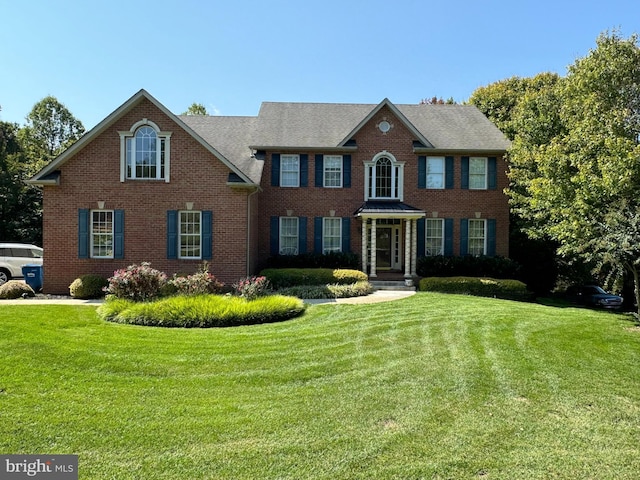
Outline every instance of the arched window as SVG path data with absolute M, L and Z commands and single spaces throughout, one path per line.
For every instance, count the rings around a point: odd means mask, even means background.
M 403 168 L 403 163 L 397 162 L 393 156 L 387 152 L 381 152 L 374 157 L 371 162 L 367 162 L 365 170 L 367 190 L 366 200 L 373 199 L 385 199 L 402 200 Z
M 119 132 L 122 144 L 122 167 L 121 180 L 130 179 L 165 180 L 169 182 L 169 146 L 170 132 L 161 132 L 156 124 L 146 119 L 144 119 L 132 126 L 131 132 Z

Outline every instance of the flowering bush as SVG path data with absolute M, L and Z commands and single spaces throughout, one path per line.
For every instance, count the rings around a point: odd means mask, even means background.
M 117 298 L 129 299 L 135 301 L 147 301 L 158 297 L 168 281 L 165 273 L 152 268 L 148 262 L 143 262 L 139 265 L 131 265 L 126 268 L 115 271 L 113 276 L 109 280 L 108 286 L 105 288 L 105 292 Z
M 241 280 L 233 286 L 237 294 L 249 300 L 266 295 L 270 290 L 270 284 L 265 276 L 255 276 L 251 277 L 248 277 Z
M 176 275 L 168 282 L 176 294 L 193 295 L 219 293 L 225 285 L 222 282 L 218 281 L 216 277 L 208 271 L 209 265 L 205 262 L 197 273 L 185 277 Z

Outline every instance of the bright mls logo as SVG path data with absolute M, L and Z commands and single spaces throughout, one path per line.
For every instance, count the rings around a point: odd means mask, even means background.
M 78 455 L 0 455 L 0 480 L 36 479 L 57 480 L 78 480 Z

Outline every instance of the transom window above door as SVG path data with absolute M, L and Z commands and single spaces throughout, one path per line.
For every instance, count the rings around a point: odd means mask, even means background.
M 403 177 L 404 163 L 396 160 L 394 156 L 385 151 L 373 157 L 372 162 L 365 162 L 365 185 L 367 186 L 365 194 L 365 200 L 376 199 L 403 200 Z

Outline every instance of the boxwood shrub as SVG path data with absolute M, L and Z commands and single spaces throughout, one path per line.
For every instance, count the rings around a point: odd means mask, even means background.
M 269 281 L 273 289 L 280 290 L 278 289 L 304 285 L 322 285 L 337 284 L 344 285 L 369 280 L 366 274 L 358 270 L 342 269 L 306 268 L 284 268 L 282 269 L 266 269 L 261 272 Z
M 303 302 L 297 298 L 278 295 L 260 297 L 250 301 L 239 297 L 227 295 L 210 295 L 188 296 L 179 295 L 148 302 L 136 302 L 126 299 L 110 298 L 98 308 L 98 315 L 105 320 L 118 323 L 152 326 L 173 327 L 198 327 L 203 328 L 248 325 L 282 321 L 302 315 L 305 309 Z
M 511 259 L 502 257 L 474 256 L 467 255 L 467 256 L 426 256 L 417 258 L 417 275 L 423 277 L 451 277 L 455 276 L 478 277 L 482 277 L 506 279 L 520 279 L 521 273 L 521 268 L 519 264 Z
M 293 296 L 304 299 L 321 299 L 348 298 L 368 295 L 373 292 L 373 286 L 367 281 L 361 281 L 343 285 L 339 284 L 319 285 L 303 285 L 290 287 L 279 290 L 279 294 Z
M 428 277 L 420 280 L 419 285 L 419 290 L 446 293 L 464 294 L 522 301 L 530 301 L 533 297 L 527 289 L 525 284 L 517 280 L 470 277 Z
M 34 297 L 35 293 L 29 285 L 22 281 L 14 280 L 10 280 L 0 286 L 0 299 L 15 299 L 20 298 L 24 296 L 29 297 Z
M 75 298 L 82 299 L 94 299 L 103 297 L 105 294 L 104 288 L 108 286 L 109 283 L 107 279 L 99 275 L 93 274 L 86 274 L 74 280 L 69 287 L 70 295 Z

